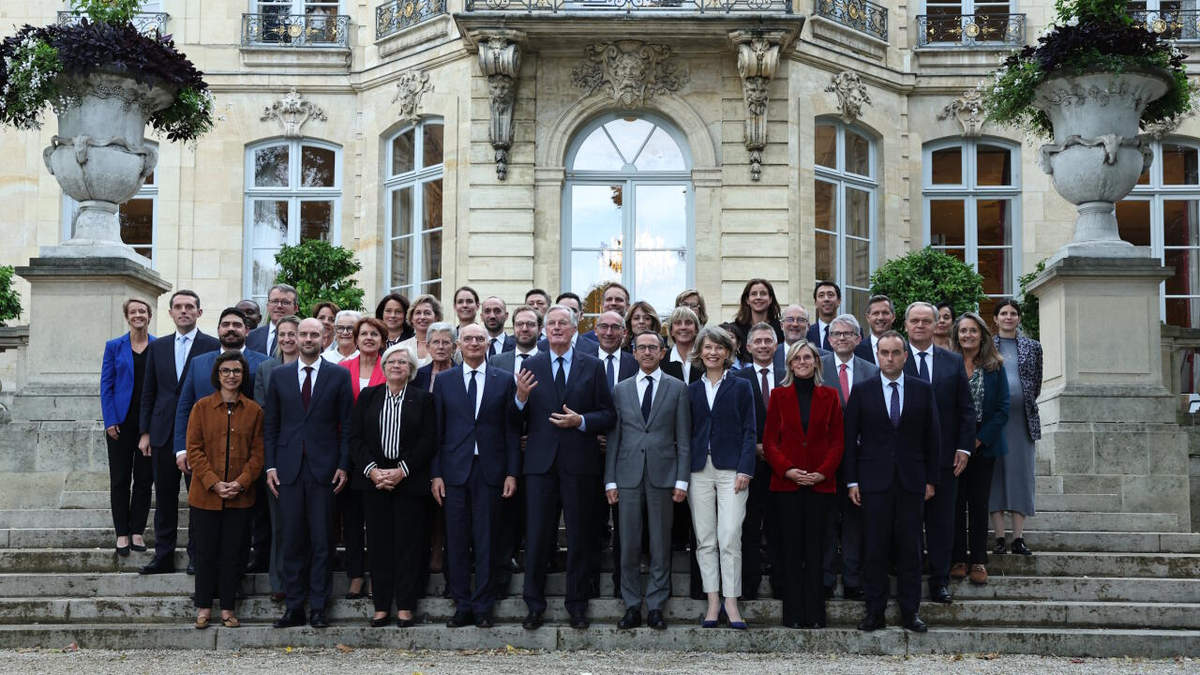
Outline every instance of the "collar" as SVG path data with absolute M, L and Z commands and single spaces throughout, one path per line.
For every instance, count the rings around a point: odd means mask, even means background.
M 514 349 L 515 355 L 523 355 L 529 357 L 536 356 L 539 352 L 539 351 L 536 345 L 528 351 L 524 352 L 518 347 Z
M 605 361 L 609 356 L 616 358 L 619 363 L 621 356 L 621 349 L 618 347 L 614 352 L 609 352 L 603 349 L 603 347 L 598 347 L 598 357 L 601 361 Z
M 225 402 L 220 395 L 220 391 L 216 391 L 209 397 L 213 399 L 211 407 L 215 409 L 225 407 Z M 241 392 L 239 390 L 237 398 L 234 402 L 234 407 L 236 408 L 242 406 L 244 402 Z
M 774 367 L 774 361 L 772 360 L 771 362 L 765 365 L 761 365 L 753 361 L 751 364 L 756 374 L 761 374 L 762 369 L 765 368 L 767 369 L 769 373 L 773 375 Z
M 835 366 L 845 365 L 849 371 L 853 369 L 854 360 L 854 356 L 853 352 L 843 361 L 840 355 L 838 355 L 834 351 L 835 362 Z
M 245 355 L 246 347 L 244 343 L 242 347 L 235 349 L 239 352 Z M 221 349 L 221 353 L 225 353 L 229 351 L 236 351 L 234 350 L 229 350 L 222 347 Z
M 670 351 L 669 360 L 675 362 L 687 363 L 686 357 L 679 355 L 678 350 L 678 344 L 672 344 Z
M 190 332 L 183 334 L 176 332 L 176 341 L 178 342 L 179 338 L 183 337 L 187 338 L 194 343 L 195 338 L 199 331 L 198 327 L 194 327 Z
M 890 379 L 880 371 L 880 376 L 885 393 L 889 389 L 889 385 L 893 382 L 898 383 L 898 388 L 903 389 L 904 385 L 904 378 L 903 373 L 894 380 Z
M 552 350 L 548 350 L 547 352 L 550 358 L 551 363 L 553 364 L 557 362 L 558 358 L 563 358 L 566 365 L 572 365 L 574 349 L 573 346 L 561 355 L 555 354 Z
M 401 390 L 398 394 L 392 394 L 385 382 L 384 388 L 385 398 L 385 403 L 397 403 L 402 402 L 407 390 L 407 386 Z
M 915 356 L 918 354 L 923 353 L 927 354 L 929 356 L 933 356 L 934 346 L 932 342 L 926 348 L 922 350 L 917 348 L 910 343 L 909 345 L 911 353 Z
M 318 357 L 311 366 L 313 370 L 314 375 L 318 373 L 322 362 L 324 359 L 319 356 Z M 297 358 L 297 363 L 298 371 L 302 373 L 305 367 L 308 367 L 308 364 L 306 364 L 299 358 Z
M 473 368 L 464 362 L 461 365 L 463 372 L 464 381 L 469 380 L 471 370 L 478 372 L 480 376 L 486 375 L 487 361 L 485 358 L 478 367 Z
M 707 376 L 707 372 L 702 373 L 701 378 L 705 385 L 711 387 L 719 387 L 725 380 L 728 376 L 732 369 L 727 369 L 723 371 L 721 379 L 715 385 L 711 384 L 710 380 Z
M 660 368 L 656 367 L 655 370 L 648 374 L 643 371 L 639 369 L 638 378 L 642 380 L 646 377 L 650 377 L 654 382 L 656 386 L 658 384 L 662 375 L 662 372 Z

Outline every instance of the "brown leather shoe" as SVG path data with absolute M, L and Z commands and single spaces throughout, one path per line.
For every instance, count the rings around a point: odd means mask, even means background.
M 974 564 L 970 566 L 970 571 L 968 575 L 970 583 L 977 585 L 983 585 L 987 584 L 988 574 L 984 565 L 980 564 Z
M 961 562 L 953 564 L 949 572 L 949 576 L 954 579 L 963 579 L 967 577 L 968 573 L 968 564 Z

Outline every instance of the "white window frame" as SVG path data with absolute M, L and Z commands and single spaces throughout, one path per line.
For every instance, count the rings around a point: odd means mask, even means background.
M 158 197 L 159 191 L 158 181 L 158 166 L 152 174 L 154 182 L 146 182 L 130 200 L 150 200 L 152 204 L 152 220 L 151 241 L 149 246 L 151 254 L 149 267 L 157 270 L 157 247 L 159 223 Z M 73 222 L 78 203 L 64 192 L 61 196 L 61 235 L 63 241 L 73 236 Z M 148 140 L 144 144 L 157 150 L 158 144 Z M 141 248 L 146 248 L 145 245 L 137 244 Z
M 826 280 L 835 282 L 842 290 L 842 299 L 839 305 L 839 313 L 843 311 L 851 288 L 870 295 L 869 278 L 877 266 L 878 198 L 879 194 L 877 142 L 873 134 L 858 125 L 848 125 L 834 118 L 817 118 L 814 127 L 823 126 L 835 128 L 835 168 L 817 164 L 813 156 L 814 180 L 814 197 L 813 201 L 814 217 L 816 208 L 815 189 L 816 181 L 834 185 L 834 204 L 836 219 L 832 231 L 818 226 L 814 220 L 814 245 L 816 234 L 833 234 L 835 241 L 834 278 Z M 861 237 L 847 235 L 846 191 L 848 187 L 868 194 L 868 235 L 867 239 L 869 263 L 867 287 L 849 286 L 848 281 L 847 248 L 846 244 L 847 238 L 862 241 Z M 846 169 L 846 134 L 848 130 L 868 141 L 868 175 L 857 174 Z
M 411 298 L 421 294 L 428 285 L 444 282 L 447 245 L 444 224 L 445 209 L 443 204 L 443 226 L 428 229 L 424 229 L 424 185 L 435 180 L 443 180 L 443 196 L 445 188 L 445 121 L 439 117 L 422 118 L 417 124 L 406 125 L 384 139 L 385 154 L 384 175 L 384 229 L 382 238 L 385 243 L 384 257 L 383 286 L 389 292 L 400 292 Z M 392 237 L 393 213 L 392 193 L 405 188 L 412 188 L 412 234 L 399 237 Z M 412 243 L 410 250 L 414 268 L 409 273 L 410 283 L 405 286 L 392 286 L 392 247 L 397 240 L 407 237 Z M 414 145 L 413 162 L 414 170 L 400 174 L 392 175 L 394 140 L 410 130 L 414 131 Z M 426 278 L 427 271 L 422 268 L 424 258 L 423 235 L 437 231 L 442 232 L 441 273 L 437 278 Z M 443 129 L 443 163 L 429 166 L 424 166 L 424 131 L 427 126 L 440 125 Z M 409 293 L 403 289 L 413 289 Z

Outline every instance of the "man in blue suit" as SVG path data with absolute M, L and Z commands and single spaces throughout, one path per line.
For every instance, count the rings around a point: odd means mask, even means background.
M 623 322 L 630 303 L 630 295 L 628 289 L 618 282 L 611 282 L 604 286 L 601 297 L 601 312 L 615 312 Z M 580 335 L 582 337 L 595 342 L 600 342 L 596 329 Z M 626 351 L 632 352 L 632 349 L 626 348 Z
M 506 304 L 502 299 L 496 296 L 490 296 L 483 301 L 480 312 L 483 324 L 487 332 L 487 348 L 485 355 L 489 358 L 515 349 L 516 342 L 514 337 L 505 333 L 505 323 L 509 316 Z
M 888 557 L 895 549 L 898 591 L 903 627 L 918 633 L 928 630 L 919 616 L 922 507 L 937 491 L 940 432 L 938 411 L 932 387 L 922 379 L 903 374 L 908 351 L 902 336 L 891 330 L 880 338 L 877 353 L 881 376 L 854 386 L 844 411 L 845 445 L 842 468 L 850 500 L 864 512 L 866 614 L 858 629 L 869 632 L 883 627 L 888 587 Z
M 587 629 L 588 581 L 597 556 L 594 509 L 598 506 L 594 497 L 603 469 L 597 435 L 605 433 L 614 426 L 616 417 L 611 395 L 599 360 L 571 347 L 578 320 L 572 309 L 554 304 L 545 314 L 548 350 L 526 360 L 518 377 L 514 408 L 527 424 L 527 443 L 523 469 L 526 485 L 527 525 L 524 597 L 529 612 L 522 625 L 530 631 L 541 626 L 546 606 L 545 594 L 546 563 L 550 553 L 551 533 L 557 526 L 556 500 L 561 496 L 567 536 L 567 578 L 565 602 L 572 628 Z
M 438 375 L 434 389 L 434 404 L 439 447 L 431 468 L 433 497 L 445 507 L 448 576 L 447 583 L 457 609 L 447 626 L 461 627 L 473 623 L 482 629 L 493 626 L 492 612 L 496 594 L 493 582 L 500 501 L 514 496 L 520 465 L 519 433 L 515 416 L 509 414 L 516 390 L 513 373 L 486 365 L 487 335 L 483 327 L 471 323 L 460 330 L 458 340 L 463 363 Z M 470 591 L 471 549 L 474 553 L 475 591 Z
M 871 296 L 868 301 L 866 318 L 869 329 L 854 351 L 855 355 L 875 365 L 875 357 L 877 341 L 884 332 L 893 329 L 895 314 L 891 300 L 887 295 L 877 294 Z
M 816 318 L 808 330 L 807 340 L 826 351 L 832 351 L 832 346 L 829 340 L 828 332 L 830 328 L 830 324 L 837 315 L 842 300 L 840 288 L 836 282 L 825 280 L 817 280 L 813 294 Z
M 353 402 L 350 374 L 347 370 L 322 359 L 322 324 L 310 317 L 299 324 L 300 355 L 296 361 L 273 369 L 267 394 L 264 421 L 264 448 L 268 487 L 278 497 L 284 523 L 283 539 L 285 555 L 286 612 L 274 625 L 278 628 L 303 625 L 305 621 L 303 609 L 306 596 L 311 614 L 307 622 L 314 628 L 328 627 L 325 608 L 329 592 L 329 546 L 334 496 L 346 486 L 349 464 L 348 421 Z M 308 572 L 307 584 L 301 575 L 306 567 Z
M 174 453 L 174 429 L 179 391 L 189 373 L 192 359 L 219 348 L 218 339 L 200 332 L 195 323 L 202 314 L 198 294 L 189 290 L 180 290 L 171 295 L 169 312 L 177 331 L 169 338 L 161 338 L 151 343 L 147 349 L 147 358 L 140 410 L 138 446 L 143 455 L 153 457 L 156 498 L 154 522 L 155 530 L 155 557 L 139 571 L 143 574 L 174 573 L 174 556 L 178 518 L 178 493 L 181 476 L 190 487 L 190 475 L 185 456 Z M 188 573 L 195 573 L 191 557 L 192 545 L 189 541 Z

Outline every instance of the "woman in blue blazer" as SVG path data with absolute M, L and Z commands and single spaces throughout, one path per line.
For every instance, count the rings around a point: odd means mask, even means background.
M 727 615 L 731 628 L 746 629 L 736 605 L 741 592 L 741 529 L 745 514 L 749 482 L 755 471 L 757 430 L 753 389 L 749 381 L 743 378 L 729 376 L 731 364 L 736 354 L 732 337 L 722 328 L 706 327 L 700 333 L 691 352 L 692 369 L 704 371 L 703 377 L 689 385 L 692 425 L 691 441 L 692 463 L 688 497 L 696 542 L 696 556 L 708 607 L 701 626 L 716 627 L 722 614 Z
M 965 312 L 956 321 L 950 335 L 952 350 L 963 356 L 977 423 L 976 439 L 967 466 L 960 475 L 956 499 L 955 529 L 950 576 L 959 579 L 966 577 L 974 584 L 982 585 L 987 583 L 987 521 L 992 475 L 996 460 L 1007 453 L 1005 427 L 1009 416 L 1010 396 L 1007 376 L 1003 366 L 1004 360 L 995 347 L 990 333 L 984 321 L 975 312 Z
M 130 332 L 106 342 L 102 365 L 100 389 L 102 413 L 108 452 L 111 508 L 116 536 L 116 553 L 121 556 L 128 556 L 131 550 L 146 551 L 143 535 L 150 507 L 152 481 L 152 461 L 138 450 L 138 424 L 147 347 L 155 338 L 147 332 L 152 313 L 151 305 L 142 299 L 131 298 L 123 303 L 123 311 Z

